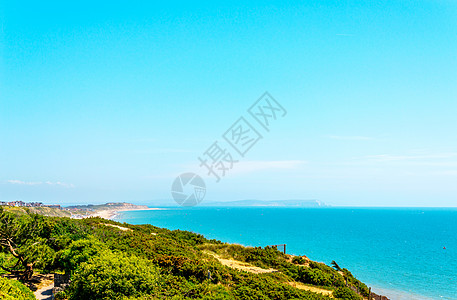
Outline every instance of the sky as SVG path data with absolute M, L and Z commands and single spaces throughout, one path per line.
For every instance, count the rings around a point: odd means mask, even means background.
M 171 185 L 178 175 L 188 172 L 199 174 L 206 184 L 205 201 L 229 201 L 245 199 L 317 199 L 331 205 L 358 206 L 457 206 L 457 2 L 442 0 L 398 1 L 215 1 L 194 3 L 175 1 L 1 1 L 0 7 L 0 201 L 38 201 L 63 205 L 120 201 L 153 205 L 161 201 L 172 204 Z M 262 137 L 242 156 L 222 137 L 241 116 Z M 236 161 L 218 181 L 200 161 L 215 143 Z M 247 111 L 267 91 L 284 110 L 271 118 L 268 131 Z

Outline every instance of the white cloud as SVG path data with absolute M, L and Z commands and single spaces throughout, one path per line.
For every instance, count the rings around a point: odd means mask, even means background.
M 39 185 L 43 183 L 41 182 L 27 182 L 19 180 L 7 180 L 7 182 L 12 184 L 27 185 Z
M 24 185 L 32 186 L 37 185 L 42 185 L 61 186 L 67 188 L 72 188 L 76 187 L 72 184 L 69 184 L 58 181 L 56 182 L 47 181 L 45 182 L 29 182 L 18 180 L 7 180 L 6 182 L 11 184 Z
M 49 185 L 55 185 L 64 187 L 69 188 L 73 188 L 76 187 L 72 184 L 63 183 L 59 181 L 55 182 L 55 183 L 48 181 L 46 181 L 46 184 Z

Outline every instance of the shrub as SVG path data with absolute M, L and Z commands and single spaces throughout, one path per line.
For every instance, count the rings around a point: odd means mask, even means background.
M 83 299 L 87 300 L 98 299 L 96 300 L 104 299 L 108 300 L 121 299 L 128 297 L 136 297 L 149 294 L 153 294 L 158 291 L 159 272 L 156 267 L 146 260 L 133 256 L 126 256 L 125 254 L 106 251 L 102 256 L 97 256 L 82 264 L 74 273 L 72 277 L 72 283 L 68 291 L 69 299 Z
M 307 260 L 304 258 L 300 256 L 294 256 L 292 260 L 292 263 L 297 264 L 303 265 L 307 263 Z
M 335 298 L 348 300 L 362 300 L 362 297 L 354 292 L 354 291 L 347 287 L 338 287 L 333 293 L 333 295 Z
M 19 299 L 24 300 L 36 300 L 34 295 L 29 288 L 24 285 L 18 281 L 0 277 L 0 299 L 9 300 L 15 300 Z
M 55 265 L 59 266 L 66 270 L 72 271 L 76 269 L 80 264 L 86 262 L 90 259 L 94 257 L 99 255 L 102 251 L 106 250 L 106 246 L 102 243 L 98 241 L 94 238 L 84 239 L 75 241 L 66 249 L 57 253 Z

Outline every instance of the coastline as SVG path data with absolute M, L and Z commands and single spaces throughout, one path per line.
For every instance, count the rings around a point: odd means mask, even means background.
M 124 208 L 126 209 L 122 209 L 110 210 L 111 209 L 103 210 L 99 211 L 89 215 L 88 217 L 98 217 L 103 218 L 109 220 L 113 220 L 117 217 L 120 212 L 125 211 L 141 211 L 156 210 L 160 210 L 160 208 Z
M 429 296 L 420 295 L 413 293 L 410 291 L 405 291 L 382 287 L 375 285 L 371 287 L 373 288 L 373 290 L 379 294 L 386 295 L 389 299 L 394 300 L 434 300 L 438 298 L 427 297 Z M 439 297 L 439 299 L 449 299 L 451 298 L 447 298 Z
M 207 215 L 207 211 L 185 211 L 185 218 L 183 218 L 181 210 L 172 211 L 171 215 L 167 214 L 167 218 L 161 218 L 157 213 L 149 219 L 142 215 L 141 218 L 141 224 L 147 223 L 172 230 L 177 229 L 186 230 L 202 234 L 207 237 L 221 240 L 228 243 L 237 243 L 243 245 L 249 245 L 253 246 L 270 244 L 268 239 L 253 242 L 253 238 L 246 233 L 248 232 L 242 232 L 241 228 L 246 228 L 246 226 L 250 226 L 252 232 L 258 236 L 257 232 L 264 232 L 265 228 L 256 228 L 254 223 L 243 217 L 235 223 L 241 226 L 230 231 L 235 231 L 235 235 L 231 235 L 224 229 L 226 224 L 233 224 L 232 214 L 229 218 L 221 218 L 222 214 L 227 215 L 226 211 L 216 214 L 214 218 Z M 392 300 L 416 300 L 455 299 L 444 292 L 440 293 L 438 289 L 433 291 L 437 293 L 431 293 L 430 290 L 415 289 L 415 285 L 407 286 L 399 278 L 396 282 L 401 282 L 401 286 L 409 289 L 401 289 L 388 285 L 381 285 L 377 283 L 370 284 L 374 293 L 385 296 Z M 134 214 L 129 214 L 128 218 L 119 217 L 116 221 L 137 224 Z M 263 219 L 267 213 L 270 213 L 269 217 L 272 217 L 271 211 L 262 211 L 257 215 Z M 287 246 L 289 251 L 293 251 L 293 244 Z M 283 236 L 284 231 L 278 233 L 279 238 Z M 209 229 L 204 230 L 207 224 Z M 247 213 L 252 216 L 252 211 Z M 287 212 L 287 216 L 290 216 L 290 212 Z M 217 227 L 216 224 L 223 224 Z M 374 276 L 372 281 L 376 281 Z M 416 214 L 412 215 L 415 219 Z M 348 213 L 344 210 L 343 213 Z

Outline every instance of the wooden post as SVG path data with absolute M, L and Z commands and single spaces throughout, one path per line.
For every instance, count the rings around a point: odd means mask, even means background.
M 284 254 L 286 254 L 286 244 L 284 244 Z
M 372 300 L 371 289 L 371 287 L 369 287 L 369 293 L 368 300 Z

